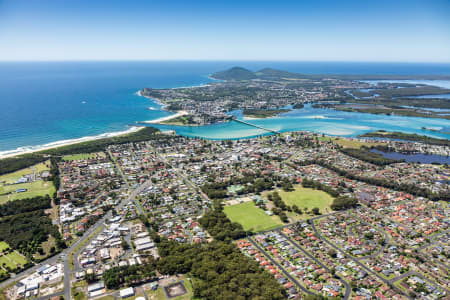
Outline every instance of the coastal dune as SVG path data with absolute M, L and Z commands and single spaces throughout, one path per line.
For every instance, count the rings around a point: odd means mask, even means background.
M 189 112 L 181 110 L 183 111 L 177 111 L 177 113 L 169 116 L 163 117 L 153 120 L 145 121 L 139 123 L 156 124 L 157 124 L 162 122 L 177 118 L 189 114 L 187 113 Z
M 55 148 L 89 141 L 106 138 L 114 137 L 131 133 L 138 131 L 143 127 L 133 126 L 126 130 L 117 132 L 107 133 L 102 134 L 94 136 L 88 136 L 80 138 L 71 139 L 58 141 L 42 145 L 34 146 L 29 146 L 21 147 L 12 150 L 0 151 L 0 159 L 17 156 L 19 155 L 26 154 Z

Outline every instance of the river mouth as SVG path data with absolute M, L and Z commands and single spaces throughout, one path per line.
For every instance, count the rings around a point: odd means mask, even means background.
M 260 119 L 245 120 L 246 122 L 251 123 L 260 127 L 280 132 L 302 131 L 306 131 L 333 136 L 356 137 L 362 134 L 378 130 L 393 131 L 398 131 L 408 133 L 414 133 L 442 139 L 449 139 L 450 125 L 450 120 L 444 119 L 380 115 L 365 113 L 341 111 L 325 108 L 315 108 L 310 104 L 305 104 L 304 108 L 300 109 L 294 109 L 286 113 L 281 114 L 275 117 Z M 215 124 L 200 126 L 185 126 L 154 124 L 150 125 L 162 130 L 173 130 L 178 134 L 183 136 L 216 140 L 239 139 L 243 139 L 272 134 L 264 130 L 236 122 L 224 122 Z M 243 120 L 244 118 L 241 111 L 237 110 L 231 113 L 235 118 Z M 431 131 L 422 128 L 440 128 L 436 131 Z

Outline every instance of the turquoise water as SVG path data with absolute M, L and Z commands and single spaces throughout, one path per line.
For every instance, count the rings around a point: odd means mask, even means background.
M 140 121 L 156 119 L 172 114 L 161 109 L 160 105 L 136 94 L 143 87 L 168 88 L 199 85 L 211 82 L 208 75 L 216 71 L 222 70 L 238 65 L 254 70 L 269 67 L 307 74 L 450 74 L 450 64 L 349 63 L 337 62 L 241 62 L 80 62 L 0 63 L 0 154 L 14 153 L 18 150 L 37 149 L 43 145 L 58 144 L 65 141 L 126 131 L 130 125 Z M 378 116 L 354 113 L 347 113 L 309 107 L 285 114 L 280 118 L 252 120 L 255 124 L 282 131 L 299 130 L 309 130 L 334 135 L 352 136 L 375 129 L 396 130 L 421 133 L 444 138 L 449 138 L 446 134 L 420 131 L 421 126 L 450 132 L 450 122 L 445 120 Z M 218 139 L 249 137 L 265 134 L 264 130 L 256 129 L 236 122 L 194 128 L 186 127 L 169 127 L 184 135 Z
M 304 109 L 298 109 L 283 114 L 278 117 L 263 119 L 245 119 L 240 112 L 232 113 L 239 119 L 243 119 L 248 122 L 269 129 L 284 132 L 300 130 L 304 130 L 336 136 L 354 136 L 375 130 L 400 131 L 408 133 L 414 133 L 423 134 L 439 138 L 444 138 L 449 139 L 450 135 L 444 132 L 450 132 L 450 120 L 378 115 L 361 113 L 337 111 L 329 109 L 322 109 L 312 108 L 311 105 L 306 105 Z M 264 130 L 255 128 L 233 121 L 231 122 L 198 127 L 159 125 L 155 126 L 163 130 L 174 130 L 179 134 L 191 137 L 196 137 L 212 139 L 241 138 L 269 134 Z M 442 132 L 434 132 L 421 129 L 422 127 L 431 128 Z

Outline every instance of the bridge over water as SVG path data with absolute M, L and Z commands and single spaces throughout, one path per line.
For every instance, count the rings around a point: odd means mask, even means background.
M 247 122 L 243 120 L 238 119 L 235 117 L 228 119 L 232 121 L 233 121 L 262 130 L 275 134 L 280 134 L 282 133 L 278 131 L 273 129 L 262 127 L 262 126 Z M 152 126 L 152 123 L 138 121 L 136 124 L 131 124 L 127 126 L 134 127 L 132 126 L 145 127 Z
M 241 120 L 237 119 L 238 118 L 233 118 L 233 122 L 234 121 L 250 126 L 263 130 L 273 133 L 278 134 L 282 134 L 279 131 L 267 128 L 265 128 L 261 126 L 254 124 Z

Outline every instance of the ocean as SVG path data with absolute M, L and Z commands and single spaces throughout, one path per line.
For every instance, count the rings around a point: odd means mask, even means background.
M 152 120 L 172 114 L 164 111 L 158 103 L 137 95 L 137 91 L 145 87 L 168 88 L 202 85 L 210 82 L 209 74 L 235 66 L 242 66 L 254 70 L 269 67 L 307 74 L 403 74 L 407 75 L 426 74 L 450 75 L 450 64 L 365 63 L 323 62 L 236 62 L 228 61 L 216 62 L 176 61 L 172 62 L 0 62 L 0 155 L 31 149 L 37 149 L 45 145 L 62 143 L 68 140 L 110 134 L 129 130 L 129 125 L 139 121 Z M 337 112 L 330 110 L 315 110 L 310 107 L 302 111 L 298 110 L 288 113 L 281 118 L 274 118 L 263 120 L 254 120 L 256 124 L 283 131 L 298 130 L 309 130 L 329 134 L 352 136 L 375 129 L 398 130 L 409 132 L 417 132 L 443 138 L 449 138 L 445 133 L 421 132 L 421 127 L 436 128 L 445 132 L 450 132 L 450 124 L 449 120 L 378 116 L 363 114 Z M 168 126 L 183 135 L 217 139 L 236 138 L 255 136 L 265 133 L 237 122 L 194 128 Z

